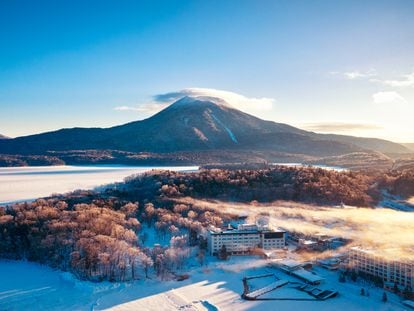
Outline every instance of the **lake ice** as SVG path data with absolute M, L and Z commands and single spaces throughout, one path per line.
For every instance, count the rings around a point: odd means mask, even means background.
M 166 167 L 156 166 L 143 166 L 139 167 L 129 166 L 47 166 L 43 167 L 0 167 L 0 204 L 15 201 L 29 200 L 41 197 L 47 196 L 53 193 L 63 193 L 79 189 L 92 189 L 98 186 L 121 181 L 126 177 L 130 175 L 149 171 L 153 169 L 160 169 L 180 171 L 193 171 L 199 168 L 196 166 L 170 166 Z

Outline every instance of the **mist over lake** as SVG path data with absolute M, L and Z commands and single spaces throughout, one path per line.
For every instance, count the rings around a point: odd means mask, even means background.
M 133 174 L 143 173 L 155 169 L 160 169 L 180 171 L 189 171 L 199 169 L 195 166 L 156 166 L 144 166 L 140 167 L 134 166 L 122 166 L 114 165 L 112 166 L 58 166 L 36 167 L 16 167 L 0 168 L 0 204 L 16 201 L 29 200 L 41 197 L 47 196 L 53 193 L 63 193 L 79 189 L 92 189 L 99 186 L 115 182 L 120 182 L 126 177 Z

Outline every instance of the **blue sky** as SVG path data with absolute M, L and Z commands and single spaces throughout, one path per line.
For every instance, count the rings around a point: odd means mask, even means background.
M 12 137 L 67 127 L 82 126 L 109 126 L 147 117 L 167 104 L 158 102 L 156 95 L 172 92 L 197 92 L 217 94 L 217 90 L 222 90 L 235 106 L 260 117 L 318 131 L 381 137 L 398 141 L 414 141 L 414 1 L 329 1 L 246 1 L 242 0 L 198 1 L 35 1 L 2 0 L 0 6 L 0 133 Z

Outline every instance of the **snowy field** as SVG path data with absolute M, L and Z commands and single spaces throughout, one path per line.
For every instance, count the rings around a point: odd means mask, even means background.
M 41 197 L 47 196 L 53 193 L 63 193 L 79 189 L 92 189 L 98 186 L 121 181 L 126 177 L 133 174 L 141 173 L 155 169 L 162 169 L 178 171 L 193 171 L 199 168 L 195 166 L 159 167 L 107 166 L 47 166 L 45 167 L 14 167 L 0 168 L 0 204 L 15 201 L 29 200 Z
M 209 265 L 201 268 L 195 265 L 189 268 L 190 279 L 181 282 L 175 281 L 144 280 L 128 283 L 93 283 L 74 279 L 69 273 L 64 273 L 39 264 L 16 261 L 0 261 L 0 310 L 152 310 L 156 311 L 169 310 L 245 310 L 312 311 L 353 310 L 392 311 L 406 310 L 395 295 L 388 293 L 388 302 L 381 301 L 383 291 L 363 283 L 339 283 L 337 273 L 315 267 L 316 272 L 327 280 L 323 287 L 338 290 L 340 296 L 324 301 L 245 301 L 240 298 L 243 288 L 242 277 L 270 273 L 274 273 L 278 278 L 297 282 L 298 280 L 274 268 L 266 267 L 267 261 L 250 257 L 234 257 L 225 263 L 209 257 Z M 276 289 L 273 297 L 303 298 L 304 294 L 291 288 Z M 361 287 L 369 289 L 370 297 L 360 295 Z

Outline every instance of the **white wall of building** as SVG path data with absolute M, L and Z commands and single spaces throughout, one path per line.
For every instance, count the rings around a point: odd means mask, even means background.
M 351 248 L 349 255 L 349 264 L 350 268 L 375 276 L 380 277 L 384 282 L 395 283 L 403 287 L 409 287 L 413 288 L 414 280 L 414 262 L 398 261 L 391 261 L 375 254 L 375 253 L 358 248 Z
M 225 230 L 227 231 L 214 232 L 210 231 L 208 235 L 208 247 L 210 255 L 216 255 L 224 244 L 228 253 L 238 255 L 247 254 L 254 249 L 260 248 L 266 250 L 282 248 L 285 246 L 285 232 L 262 231 L 256 230 L 252 231 L 248 230 Z

